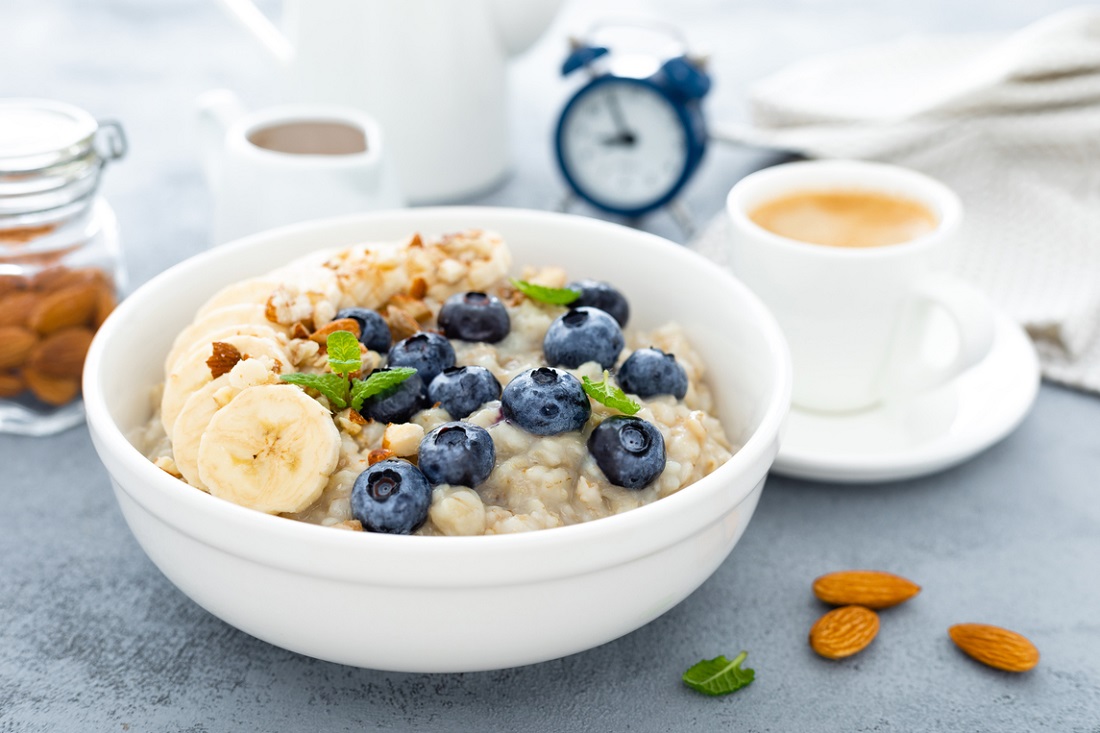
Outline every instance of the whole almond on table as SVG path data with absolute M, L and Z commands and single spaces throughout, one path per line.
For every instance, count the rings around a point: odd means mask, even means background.
M 903 603 L 919 593 L 922 588 L 906 578 L 883 571 L 861 570 L 849 570 L 831 573 L 819 577 L 813 581 L 813 592 L 817 598 L 832 605 L 857 605 L 873 609 L 884 609 Z
M 846 606 L 829 611 L 812 626 L 809 636 L 809 644 L 814 651 L 821 656 L 830 659 L 840 659 L 851 656 L 863 650 L 873 641 L 879 631 L 879 617 L 874 611 L 860 606 Z
M 12 369 L 23 365 L 30 355 L 38 340 L 36 335 L 30 330 L 17 326 L 2 326 L 0 330 L 0 369 Z
M 953 625 L 947 632 L 958 648 L 975 660 L 994 668 L 1010 672 L 1024 672 L 1032 669 L 1038 664 L 1040 657 L 1039 651 L 1032 642 L 1018 633 L 991 625 L 969 623 Z

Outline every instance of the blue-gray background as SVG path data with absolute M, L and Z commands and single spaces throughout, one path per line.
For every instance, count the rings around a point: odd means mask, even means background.
M 1100 399 L 1045 385 L 1031 417 L 1009 439 L 960 468 L 918 481 L 852 488 L 772 478 L 743 541 L 710 581 L 667 615 L 633 634 L 584 654 L 525 668 L 461 676 L 392 674 L 342 667 L 301 657 L 250 638 L 208 615 L 170 585 L 144 556 L 126 529 L 84 428 L 47 439 L 0 438 L 0 731 L 555 730 L 714 731 L 1100 731 Z M 254 106 L 274 100 L 270 69 L 258 50 L 207 0 L 4 0 L 0 6 L 0 96 L 42 96 L 68 101 L 126 124 L 132 154 L 109 172 L 105 191 L 119 214 L 133 284 L 206 247 L 210 201 L 199 171 L 192 119 L 193 97 L 210 87 L 234 87 Z M 553 209 L 563 195 L 548 145 L 555 113 L 571 86 L 555 77 L 567 36 L 603 15 L 638 12 L 676 20 L 695 45 L 711 50 L 717 83 L 708 109 L 716 119 L 739 119 L 747 83 L 807 55 L 922 32 L 1011 30 L 1071 3 L 1052 0 L 1006 3 L 993 0 L 725 0 L 577 0 L 569 5 L 549 35 L 511 71 L 515 169 L 507 184 L 477 202 Z M 867 651 L 839 664 L 818 659 L 806 646 L 806 631 L 823 609 L 808 592 L 812 577 L 844 567 L 876 567 L 904 573 L 925 587 L 913 602 L 883 614 L 881 635 Z M 978 666 L 957 652 L 944 633 L 949 624 L 973 619 L 1026 632 L 1044 654 L 1038 669 L 1017 677 Z M 757 152 L 715 147 L 684 198 L 699 225 L 719 211 L 727 188 L 765 159 Z M 681 687 L 678 674 L 697 659 L 748 650 L 758 681 L 729 698 L 706 699 Z M 644 221 L 644 227 L 679 240 L 684 235 L 664 213 Z

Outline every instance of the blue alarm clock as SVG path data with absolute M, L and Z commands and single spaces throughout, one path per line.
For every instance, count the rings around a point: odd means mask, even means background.
M 603 211 L 634 218 L 670 203 L 698 169 L 706 151 L 708 135 L 701 105 L 712 84 L 701 63 L 690 59 L 681 49 L 664 58 L 649 51 L 619 52 L 609 46 L 589 42 L 574 42 L 574 47 L 561 68 L 565 76 L 584 70 L 590 78 L 567 102 L 558 121 L 555 137 L 556 158 L 567 184 L 581 198 Z

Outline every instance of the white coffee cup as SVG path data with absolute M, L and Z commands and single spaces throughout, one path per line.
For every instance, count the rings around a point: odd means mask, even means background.
M 404 204 L 380 128 L 370 116 L 354 108 L 329 105 L 286 105 L 248 112 L 230 91 L 216 90 L 202 95 L 197 102 L 205 175 L 214 197 L 213 242 L 221 243 L 273 227 L 317 218 L 399 207 Z
M 727 210 L 732 222 L 731 262 L 736 275 L 760 296 L 776 317 L 790 344 L 794 371 L 793 402 L 798 408 L 829 412 L 856 411 L 946 383 L 984 358 L 992 346 L 994 311 L 980 292 L 942 273 L 963 217 L 960 200 L 948 187 L 926 176 L 897 166 L 857 161 L 834 160 L 788 163 L 751 174 L 734 186 L 727 199 Z M 918 202 L 934 214 L 939 224 L 929 233 L 904 243 L 864 248 L 838 247 L 806 243 L 777 235 L 757 225 L 748 216 L 758 206 L 789 194 L 812 191 L 860 191 L 885 194 Z M 925 338 L 936 311 L 949 315 L 958 335 L 955 354 L 924 354 Z

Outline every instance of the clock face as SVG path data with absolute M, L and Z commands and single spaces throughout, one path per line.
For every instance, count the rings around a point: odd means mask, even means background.
M 561 124 L 559 139 L 562 163 L 574 186 L 584 195 L 598 204 L 624 211 L 642 209 L 661 200 L 675 188 L 688 165 L 689 147 L 684 126 L 674 107 L 662 94 L 645 84 L 612 80 L 595 84 L 582 91 L 567 110 Z

